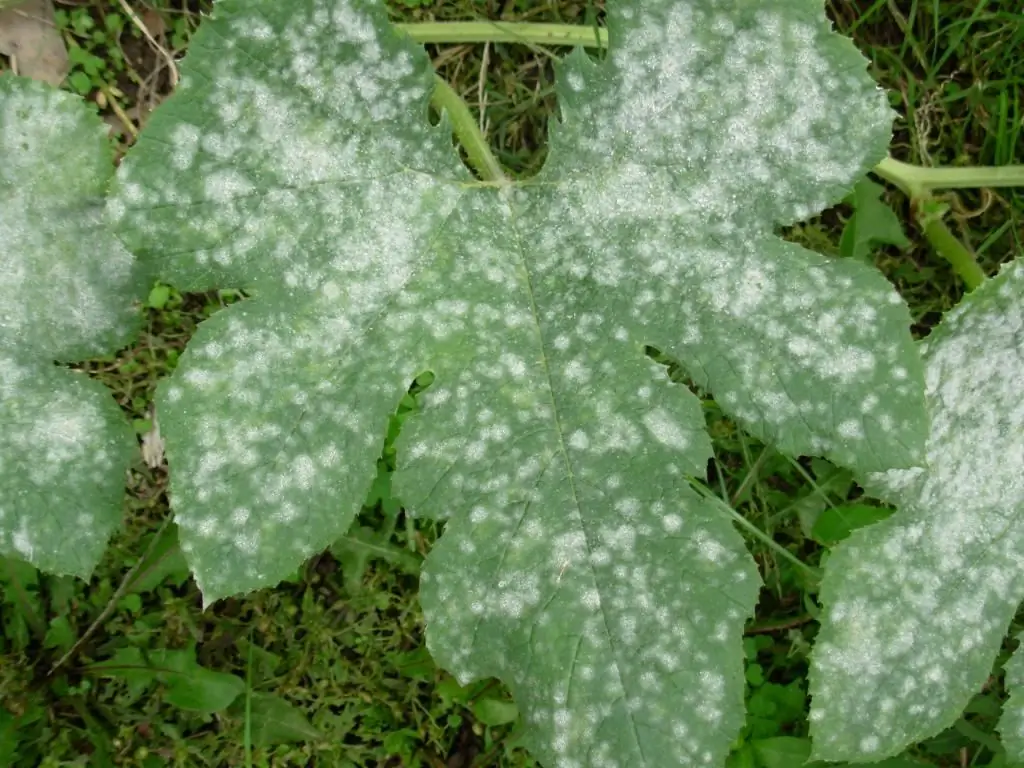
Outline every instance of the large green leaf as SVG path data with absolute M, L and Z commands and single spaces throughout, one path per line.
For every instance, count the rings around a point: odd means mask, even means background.
M 105 126 L 79 98 L 22 78 L 0 76 L 0 310 L 0 554 L 16 555 L 47 571 L 87 577 L 101 556 L 111 532 L 120 524 L 125 472 L 136 451 L 134 436 L 107 388 L 81 374 L 53 366 L 53 360 L 71 361 L 113 351 L 135 332 L 139 316 L 132 300 L 140 295 L 140 276 L 133 259 L 102 222 L 103 196 L 114 169 Z
M 711 452 L 698 399 L 644 357 L 645 343 L 671 354 L 747 428 L 786 451 L 822 454 L 865 471 L 913 465 L 923 451 L 925 418 L 920 362 L 910 338 L 907 308 L 878 272 L 851 261 L 831 261 L 777 238 L 772 231 L 841 199 L 888 146 L 891 113 L 852 44 L 834 35 L 817 2 L 798 0 L 767 10 L 760 4 L 655 0 L 609 3 L 611 52 L 604 65 L 575 53 L 559 72 L 561 112 L 544 172 L 529 182 L 481 184 L 457 162 L 446 123 L 431 129 L 425 113 L 434 78 L 424 52 L 388 29 L 381 4 L 348 0 L 223 0 L 193 39 L 179 92 L 158 109 L 123 166 L 110 210 L 133 247 L 157 262 L 163 277 L 180 288 L 248 287 L 257 295 L 203 323 L 159 399 L 183 548 L 207 601 L 273 583 L 346 530 L 371 480 L 388 416 L 416 373 L 431 369 L 437 381 L 423 398 L 424 412 L 407 421 L 399 450 L 399 495 L 417 513 L 454 517 L 425 569 L 423 597 L 431 649 L 461 679 L 495 673 L 512 684 L 538 756 L 553 764 L 703 765 L 721 763 L 742 720 L 741 628 L 757 597 L 757 572 L 726 516 L 687 487 L 686 475 L 702 475 Z
M 867 491 L 902 508 L 882 523 L 857 531 L 834 551 L 828 563 L 822 589 L 825 612 L 812 663 L 812 730 L 816 757 L 829 760 L 878 760 L 951 725 L 988 677 L 996 654 L 1024 591 L 1024 264 L 1019 259 L 967 297 L 922 344 L 931 421 L 926 468 L 873 473 L 864 480 Z

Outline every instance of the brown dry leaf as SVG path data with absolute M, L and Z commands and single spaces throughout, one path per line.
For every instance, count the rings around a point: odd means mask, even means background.
M 163 15 L 154 9 L 150 8 L 146 8 L 140 15 L 140 20 L 149 31 L 154 38 L 158 38 L 163 35 L 166 30 L 166 26 Z
M 156 413 L 154 406 L 150 406 L 150 412 L 152 427 L 142 438 L 141 445 L 141 453 L 146 464 L 151 468 L 158 468 L 164 461 L 164 441 L 161 435 Z
M 63 81 L 70 68 L 66 46 L 53 20 L 54 10 L 51 0 L 28 0 L 16 6 L 0 11 L 0 53 L 10 56 L 18 74 L 57 86 Z

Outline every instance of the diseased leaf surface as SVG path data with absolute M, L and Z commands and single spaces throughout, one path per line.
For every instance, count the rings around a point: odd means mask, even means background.
M 549 765 L 720 765 L 742 721 L 741 629 L 757 598 L 757 571 L 726 516 L 687 488 L 686 476 L 703 475 L 711 452 L 699 401 L 643 356 L 645 343 L 674 356 L 748 429 L 792 453 L 820 453 L 866 471 L 914 464 L 924 445 L 921 364 L 911 342 L 907 309 L 881 275 L 855 262 L 833 262 L 776 238 L 774 224 L 796 221 L 842 198 L 889 144 L 891 114 L 852 45 L 833 35 L 819 9 L 655 0 L 609 4 L 611 55 L 603 66 L 575 53 L 559 72 L 562 120 L 554 127 L 549 161 L 540 177 L 517 184 L 478 184 L 457 161 L 446 125 L 431 129 L 424 116 L 434 76 L 424 52 L 388 29 L 381 4 L 349 0 L 223 0 L 193 40 L 179 92 L 157 111 L 122 168 L 111 209 L 132 246 L 158 260 L 163 278 L 183 289 L 235 286 L 255 289 L 256 296 L 203 323 L 159 398 L 182 545 L 207 601 L 276 582 L 347 529 L 371 480 L 388 415 L 416 374 L 430 369 L 437 379 L 401 435 L 397 488 L 411 510 L 452 520 L 425 568 L 422 594 L 431 651 L 463 680 L 493 673 L 512 684 L 536 754 Z
M 21 78 L 3 75 L 0 79 L 0 287 L 0 554 L 15 555 L 47 571 L 87 577 L 101 556 L 111 532 L 120 524 L 125 472 L 135 452 L 133 432 L 106 388 L 80 374 L 53 366 L 53 360 L 72 361 L 111 351 L 128 340 L 139 318 L 131 301 L 139 295 L 139 276 L 132 257 L 102 223 L 102 198 L 114 169 L 103 123 L 76 97 Z
M 1024 262 L 1018 260 L 965 299 L 922 344 L 931 424 L 926 467 L 870 474 L 863 483 L 869 492 L 902 508 L 885 522 L 857 531 L 834 551 L 829 560 L 822 588 L 825 613 L 813 656 L 811 729 L 817 757 L 829 760 L 877 760 L 936 733 L 953 723 L 987 678 L 1007 628 L 1024 595 L 1024 291 Z

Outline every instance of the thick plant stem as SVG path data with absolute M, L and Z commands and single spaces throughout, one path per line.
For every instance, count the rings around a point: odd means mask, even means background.
M 898 187 L 910 197 L 917 197 L 932 190 L 941 189 L 991 188 L 1024 186 L 1024 165 L 961 167 L 922 167 L 913 165 L 888 157 L 881 162 L 873 169 L 876 174 Z
M 438 76 L 431 100 L 432 105 L 439 111 L 444 111 L 451 122 L 454 133 L 467 154 L 470 163 L 484 181 L 493 182 L 501 182 L 506 181 L 504 170 L 493 154 L 474 117 L 465 102 L 447 82 Z
M 968 290 L 973 290 L 982 284 L 986 279 L 986 275 L 975 259 L 974 254 L 958 239 L 939 216 L 933 217 L 922 217 L 920 221 L 926 238 L 938 254 L 944 258 L 950 264 L 957 275 L 961 277 Z
M 431 22 L 399 24 L 394 25 L 419 43 L 447 43 L 451 44 L 466 43 L 502 42 L 554 46 L 578 46 L 599 48 L 607 46 L 607 31 L 602 28 L 586 27 L 578 25 L 517 22 L 482 21 L 478 22 Z

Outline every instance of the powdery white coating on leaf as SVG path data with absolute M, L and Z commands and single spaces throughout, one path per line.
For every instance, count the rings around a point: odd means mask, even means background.
M 823 20 L 730 11 L 721 3 L 657 0 L 613 5 L 611 64 L 598 68 L 579 54 L 566 72 L 565 123 L 555 133 L 551 161 L 539 180 L 478 186 L 460 166 L 445 127 L 431 129 L 424 118 L 434 75 L 423 51 L 387 31 L 382 4 L 357 0 L 224 0 L 192 41 L 180 90 L 157 111 L 122 167 L 110 211 L 135 249 L 160 256 L 163 275 L 181 288 L 255 287 L 257 296 L 204 322 L 160 399 L 181 541 L 207 601 L 275 582 L 347 528 L 369 483 L 389 413 L 417 372 L 436 374 L 421 414 L 404 425 L 396 487 L 412 511 L 453 519 L 426 569 L 423 593 L 431 649 L 460 679 L 492 673 L 510 682 L 531 729 L 530 748 L 554 766 L 713 765 L 722 760 L 742 722 L 741 630 L 757 595 L 756 570 L 731 525 L 686 490 L 686 476 L 703 475 L 711 449 L 698 399 L 643 356 L 645 343 L 678 355 L 744 423 L 783 447 L 869 468 L 909 466 L 919 451 L 920 373 L 906 309 L 881 277 L 857 265 L 832 265 L 771 235 L 773 221 L 806 215 L 841 195 L 886 149 L 891 118 L 854 48 L 827 34 Z M 717 86 L 750 78 L 780 95 L 771 114 L 749 108 L 754 91 L 728 91 L 736 132 L 774 130 L 779 147 L 735 145 L 730 166 L 719 122 L 693 121 L 694 103 L 672 78 L 700 72 Z M 796 101 L 781 98 L 783 82 L 799 70 L 774 57 L 773 22 L 794 58 L 814 71 L 799 131 L 787 127 Z M 765 153 L 783 188 L 748 172 L 748 160 Z M 800 143 L 817 159 L 826 148 L 835 160 L 809 174 Z M 681 71 L 647 76 L 696 44 Z M 632 98 L 651 109 L 628 120 L 620 105 Z M 837 384 L 850 385 L 848 400 L 832 401 Z M 892 389 L 884 405 L 870 393 Z M 699 17 L 675 18 L 695 6 Z
M 563 65 L 576 86 L 559 90 L 563 122 L 553 129 L 551 157 L 539 181 L 561 180 L 561 187 L 528 215 L 545 217 L 543 248 L 575 266 L 573 277 L 590 279 L 609 290 L 634 292 L 631 314 L 645 324 L 649 341 L 681 361 L 696 382 L 709 387 L 723 407 L 757 435 L 789 453 L 827 455 L 838 463 L 868 471 L 916 464 L 924 440 L 921 371 L 909 334 L 910 317 L 903 302 L 878 272 L 855 263 L 831 261 L 774 237 L 772 223 L 802 219 L 845 196 L 854 180 L 886 152 L 892 118 L 883 92 L 863 75 L 864 61 L 848 41 L 835 37 L 825 17 L 778 8 L 709 1 L 609 5 L 610 61 L 602 68 L 580 53 Z
M 1024 359 L 1024 263 L 1017 260 L 964 300 L 922 344 L 931 421 L 926 468 L 870 474 L 863 483 L 869 492 L 902 508 L 891 519 L 857 532 L 832 553 L 821 592 L 826 609 L 812 662 L 812 732 L 817 757 L 829 760 L 878 760 L 942 730 L 953 722 L 986 679 L 1005 632 L 1024 595 Z
M 433 80 L 424 54 L 376 31 L 387 24 L 346 1 L 308 0 L 289 3 L 227 1 L 222 3 L 191 45 L 173 103 L 155 114 L 138 146 L 121 167 L 109 213 L 123 224 L 124 238 L 139 251 L 153 250 L 166 239 L 174 243 L 158 266 L 182 288 L 267 284 L 306 296 L 316 292 L 344 307 L 353 302 L 371 311 L 403 285 L 425 234 L 443 220 L 444 210 L 453 204 L 454 189 L 444 181 L 467 178 L 443 130 L 432 129 L 424 118 Z
M 180 361 L 179 373 L 160 389 L 161 425 L 169 463 L 187 482 L 172 482 L 171 503 L 175 510 L 181 544 L 207 603 L 221 596 L 278 580 L 322 545 L 322 537 L 347 525 L 342 504 L 365 496 L 364 476 L 354 466 L 370 471 L 387 419 L 373 416 L 395 406 L 401 391 L 379 387 L 379 377 L 411 378 L 417 371 L 408 354 L 395 356 L 382 339 L 360 350 L 363 369 L 342 366 L 344 357 L 358 347 L 346 317 L 325 300 L 299 314 L 268 299 L 233 305 L 202 325 Z M 339 395 L 345 392 L 361 392 L 364 410 Z M 190 413 L 174 406 L 182 401 L 202 409 L 192 421 Z
M 0 347 L 0 555 L 19 557 L 48 572 L 88 577 L 121 519 L 125 471 L 136 452 L 134 436 L 108 389 L 82 375 L 53 366 L 54 359 L 72 360 L 110 351 L 126 341 L 139 322 L 132 305 L 140 286 L 133 258 L 102 223 L 102 197 L 114 167 L 103 124 L 77 97 L 25 79 L 0 75 Z
M 580 85 L 559 90 L 565 126 L 553 131 L 553 161 L 547 169 L 556 175 L 601 169 L 639 185 L 656 185 L 667 177 L 653 171 L 667 169 L 678 184 L 674 214 L 689 219 L 700 231 L 732 235 L 738 228 L 770 233 L 772 221 L 788 223 L 804 219 L 846 196 L 853 181 L 884 154 L 891 136 L 892 114 L 883 91 L 864 74 L 865 61 L 849 40 L 836 36 L 819 8 L 795 9 L 792 4 L 737 3 L 733 0 L 663 1 L 642 4 L 608 3 L 610 51 L 608 66 L 598 67 L 579 54 L 566 65 L 569 79 Z M 658 214 L 645 194 L 624 202 L 632 210 Z
M 998 728 L 1001 743 L 1006 750 L 1008 760 L 1012 762 L 1024 762 L 1024 654 L 1021 650 L 1021 645 L 1018 646 L 1005 666 L 1005 679 L 1004 683 L 1009 695 L 1004 705 Z M 1017 635 L 1018 644 L 1024 641 L 1024 637 Z
M 78 97 L 29 80 L 6 75 L 0 81 L 0 215 L 0 346 L 43 361 L 80 359 L 105 352 L 125 341 L 137 326 L 137 313 L 131 303 L 137 288 L 133 258 L 102 223 L 102 201 L 113 167 L 104 124 L 86 109 Z
M 88 577 L 101 556 L 113 531 L 120 525 L 124 486 L 124 471 L 135 453 L 132 433 L 106 388 L 81 374 L 23 361 L 0 351 L 0 551 L 0 555 L 14 555 L 47 572 Z
M 167 249 L 158 270 L 181 289 L 233 285 L 255 288 L 260 297 L 223 312 L 200 328 L 172 379 L 161 390 L 161 425 L 172 470 L 171 491 L 183 548 L 207 602 L 278 581 L 349 528 L 373 472 L 387 418 L 411 380 L 425 365 L 417 337 L 395 338 L 382 334 L 384 307 L 399 315 L 403 293 L 420 272 L 431 273 L 431 247 L 468 176 L 450 147 L 450 133 L 430 127 L 425 118 L 433 78 L 426 55 L 379 33 L 383 21 L 348 3 L 309 1 L 292 3 L 222 2 L 191 44 L 178 93 L 152 119 L 138 145 L 121 166 L 109 211 L 138 252 Z

